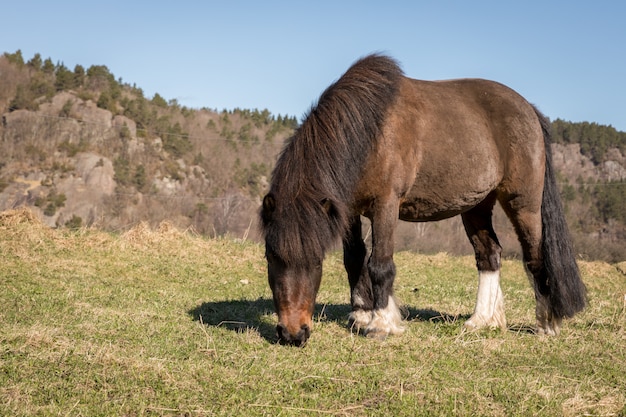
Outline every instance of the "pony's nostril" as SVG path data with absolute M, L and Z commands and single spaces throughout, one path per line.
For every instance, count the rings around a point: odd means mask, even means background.
M 301 329 L 300 333 L 302 333 L 302 337 L 304 338 L 304 342 L 305 341 L 310 337 L 311 331 L 310 327 L 306 324 L 301 325 Z
M 287 329 L 282 323 L 279 323 L 276 327 L 276 333 L 280 343 L 282 344 L 289 343 L 291 338 Z
M 298 333 L 294 339 L 293 344 L 299 347 L 304 347 L 309 337 L 310 337 L 311 331 L 309 326 L 305 324 L 301 325 L 301 329 Z

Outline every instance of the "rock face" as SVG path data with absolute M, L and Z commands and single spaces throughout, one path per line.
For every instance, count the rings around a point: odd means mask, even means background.
M 75 170 L 79 178 L 81 178 L 86 189 L 95 191 L 104 196 L 111 196 L 115 190 L 116 184 L 114 178 L 114 171 L 112 162 L 108 158 L 98 155 L 90 153 L 82 153 L 77 156 Z
M 210 206 L 220 201 L 213 190 L 217 180 L 202 167 L 182 158 L 175 158 L 167 152 L 162 139 L 152 133 L 148 138 L 144 131 L 137 137 L 137 124 L 131 118 L 98 108 L 93 101 L 81 99 L 72 93 L 60 92 L 46 103 L 41 103 L 37 111 L 19 110 L 2 115 L 0 127 L 0 210 L 28 205 L 50 226 L 61 226 L 78 217 L 84 225 L 94 225 L 112 229 L 123 228 L 140 221 L 160 221 L 168 219 L 180 227 L 189 227 L 192 221 L 206 232 L 214 231 L 214 219 L 208 216 Z M 252 205 L 257 202 L 242 197 Z M 251 216 L 246 214 L 246 228 Z
M 53 97 L 51 101 L 41 104 L 38 111 L 19 110 L 2 115 L 3 138 L 12 137 L 17 143 L 13 146 L 4 146 L 7 162 L 2 161 L 3 178 L 10 174 L 13 180 L 0 191 L 0 210 L 23 205 L 36 205 L 33 210 L 40 210 L 44 221 L 51 226 L 64 224 L 76 215 L 87 224 L 93 224 L 102 213 L 105 202 L 115 191 L 117 185 L 112 161 L 104 155 L 84 149 L 100 149 L 117 136 L 120 129 L 127 128 L 130 140 L 136 137 L 136 123 L 123 116 L 113 117 L 110 111 L 98 108 L 92 101 L 84 101 L 69 92 L 61 92 Z M 62 196 L 63 201 L 59 200 L 57 210 L 48 210 L 47 215 L 42 215 L 52 196 Z M 33 160 L 33 152 L 38 160 Z
M 19 176 L 0 193 L 0 208 L 5 209 L 26 205 L 34 204 L 40 199 L 49 195 L 50 184 L 54 182 L 54 195 L 64 195 L 63 206 L 52 215 L 43 215 L 44 203 L 40 204 L 39 210 L 45 223 L 51 226 L 67 223 L 73 216 L 77 216 L 87 223 L 92 224 L 97 220 L 107 199 L 114 193 L 116 185 L 114 178 L 114 171 L 112 162 L 106 157 L 90 153 L 80 153 L 75 156 L 75 169 L 72 174 L 51 178 L 42 172 Z
M 124 116 L 120 115 L 115 115 L 112 121 L 112 126 L 117 129 L 127 128 L 130 136 L 134 138 L 137 136 L 137 129 L 135 121 Z
M 80 153 L 76 157 L 75 173 L 57 182 L 57 192 L 62 193 L 67 197 L 63 209 L 59 211 L 57 215 L 49 218 L 48 222 L 52 224 L 66 224 L 73 216 L 77 216 L 90 225 L 98 221 L 99 212 L 102 216 L 104 202 L 114 193 L 116 185 L 114 178 L 114 171 L 112 162 L 108 158 L 90 153 Z
M 594 165 L 592 161 L 581 153 L 580 144 L 570 144 L 566 145 L 558 144 L 552 144 L 553 156 L 553 161 L 557 170 L 564 176 L 571 180 L 575 180 L 579 177 L 584 180 L 603 181 L 617 181 L 626 179 L 626 157 L 616 148 L 610 149 L 607 153 L 606 161 L 599 165 Z
M 622 154 L 619 149 L 614 148 L 607 151 L 607 159 L 602 165 L 606 180 L 611 181 L 626 180 L 626 155 Z

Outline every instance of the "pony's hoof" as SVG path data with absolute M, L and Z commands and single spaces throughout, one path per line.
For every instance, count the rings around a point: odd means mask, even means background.
M 463 328 L 468 331 L 475 331 L 484 328 L 507 330 L 506 318 L 505 320 L 504 317 L 495 317 L 495 316 L 490 319 L 485 319 L 474 315 L 463 324 Z
M 365 328 L 364 333 L 366 337 L 375 339 L 382 340 L 386 339 L 389 335 L 400 335 L 404 333 L 405 329 L 404 323 L 386 322 L 376 318 Z
M 470 319 L 468 319 L 463 325 L 463 330 L 466 331 L 475 331 L 479 329 L 480 327 Z
M 389 332 L 386 331 L 381 329 L 370 329 L 365 331 L 365 336 L 370 339 L 382 341 L 386 339 L 389 335 Z
M 354 329 L 358 332 L 367 328 L 367 327 L 372 320 L 372 312 L 363 310 L 354 310 L 349 314 L 348 319 L 348 326 L 350 329 Z
M 551 336 L 558 336 L 560 332 L 561 324 L 561 319 L 554 319 L 544 322 L 538 321 L 536 327 L 536 334 L 540 335 Z

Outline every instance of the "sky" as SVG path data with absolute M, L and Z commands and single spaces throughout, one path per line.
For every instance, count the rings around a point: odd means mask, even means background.
M 0 17 L 0 53 L 21 50 L 26 61 L 38 53 L 73 70 L 75 66 L 106 65 L 116 78 L 142 89 L 148 99 L 156 94 L 190 108 L 231 109 L 267 109 L 275 114 L 303 117 L 325 88 L 341 76 L 358 58 L 373 52 L 382 52 L 398 60 L 407 76 L 427 80 L 474 77 L 496 80 L 513 88 L 552 119 L 595 122 L 626 131 L 626 1 L 577 1 L 526 0 L 522 1 L 441 0 L 437 1 L 296 1 L 159 1 L 110 0 L 97 2 L 75 1 L 22 0 L 2 5 Z

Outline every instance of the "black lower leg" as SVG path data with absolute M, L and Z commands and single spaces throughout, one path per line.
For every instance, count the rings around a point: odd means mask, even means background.
M 361 237 L 361 223 L 360 218 L 356 218 L 351 225 L 350 231 L 347 238 L 344 242 L 344 265 L 347 272 L 351 291 L 351 303 L 353 310 L 363 309 L 364 310 L 373 310 L 373 305 L 372 288 L 370 279 L 365 262 L 367 251 L 365 244 Z
M 492 210 L 495 203 L 495 196 L 490 196 L 478 206 L 462 215 L 462 219 L 466 233 L 475 251 L 476 264 L 478 271 L 498 271 L 501 266 L 501 247 L 492 225 Z
M 389 258 L 380 260 L 375 260 L 371 258 L 368 264 L 368 270 L 372 285 L 372 292 L 374 300 L 374 309 L 383 309 L 387 307 L 389 301 L 389 297 L 393 295 L 393 284 L 396 273 L 395 265 L 392 258 L 390 256 Z

